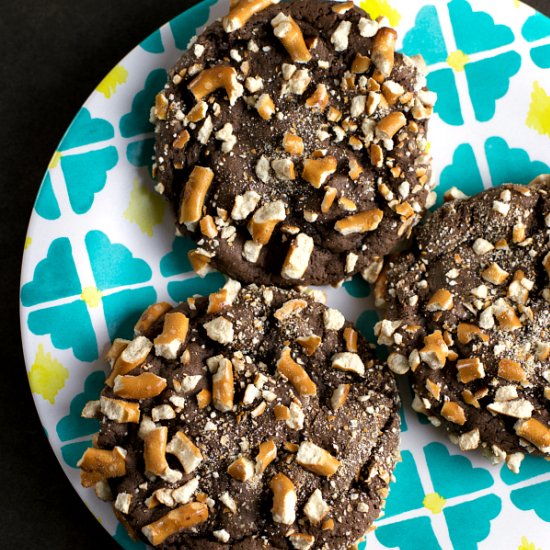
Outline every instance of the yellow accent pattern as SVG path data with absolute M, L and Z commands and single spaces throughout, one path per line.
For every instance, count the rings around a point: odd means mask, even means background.
M 522 536 L 520 545 L 518 546 L 518 550 L 539 550 L 541 549 L 536 547 L 535 543 L 528 541 L 528 539 L 524 536 Z
M 165 210 L 165 202 L 160 195 L 150 190 L 148 185 L 145 185 L 138 180 L 134 180 L 129 202 L 128 206 L 123 215 L 129 221 L 137 224 L 141 231 L 151 237 L 153 236 L 153 227 L 158 224 L 162 223 Z
M 58 151 L 55 151 L 51 158 L 49 163 L 48 165 L 48 169 L 53 169 L 57 167 L 62 156 L 62 153 Z
M 119 85 L 126 83 L 128 75 L 128 71 L 121 65 L 116 65 L 99 84 L 95 90 L 104 95 L 107 100 L 116 93 L 116 90 Z
M 65 386 L 65 382 L 69 376 L 69 371 L 57 360 L 53 358 L 50 353 L 45 353 L 42 345 L 39 345 L 37 351 L 34 362 L 28 374 L 29 382 L 32 392 L 40 395 L 47 400 L 53 405 L 55 402 L 55 397 L 60 390 Z
M 533 84 L 533 88 L 531 96 L 531 102 L 525 125 L 541 134 L 545 134 L 550 138 L 550 97 L 536 80 Z
M 442 513 L 441 512 L 446 503 L 446 499 L 437 493 L 434 492 L 426 495 L 423 501 L 423 506 L 429 510 L 434 514 Z
M 97 307 L 101 301 L 102 297 L 102 292 L 95 287 L 91 286 L 84 288 L 81 294 L 81 299 L 85 302 L 88 307 Z
M 27 249 L 32 243 L 32 238 L 30 237 L 26 237 L 25 239 L 24 246 L 24 250 L 28 250 Z
M 464 67 L 469 61 L 469 56 L 460 50 L 457 50 L 451 53 L 450 53 L 447 59 L 447 64 L 456 71 L 460 72 L 464 71 Z
M 521 4 L 520 0 L 513 0 L 514 2 L 514 6 L 517 8 L 519 8 Z
M 401 13 L 389 4 L 388 0 L 362 0 L 360 3 L 360 7 L 366 11 L 373 19 L 375 19 L 381 16 L 387 18 L 392 27 L 396 27 L 399 23 L 401 19 Z

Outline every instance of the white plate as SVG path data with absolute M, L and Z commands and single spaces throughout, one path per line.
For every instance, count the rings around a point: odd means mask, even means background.
M 147 119 L 155 93 L 164 85 L 165 74 L 198 29 L 228 12 L 228 0 L 206 0 L 169 22 L 139 45 L 111 71 L 81 108 L 52 158 L 41 186 L 29 227 L 22 270 L 21 323 L 26 365 L 38 412 L 53 449 L 71 483 L 93 513 L 124 548 L 136 547 L 117 523 L 110 506 L 80 487 L 76 463 L 98 427 L 98 422 L 79 418 L 83 404 L 101 390 L 105 367 L 99 358 L 114 336 L 127 336 L 139 313 L 151 302 L 168 299 L 174 301 L 214 290 L 224 280 L 217 274 L 200 279 L 191 273 L 185 252 L 191 244 L 186 239 L 174 239 L 173 220 L 161 197 L 154 195 L 147 166 L 152 150 L 152 128 Z M 400 33 L 400 47 L 410 54 L 422 53 L 430 67 L 429 86 L 440 94 L 430 134 L 440 194 L 453 184 L 469 194 L 508 181 L 525 183 L 550 167 L 550 20 L 517 1 L 451 0 L 364 0 L 361 5 L 375 17 L 385 14 Z M 420 420 L 410 409 L 408 389 L 404 386 L 402 455 L 384 517 L 377 522 L 378 529 L 368 537 L 367 548 L 433 549 L 438 548 L 550 548 L 550 463 L 527 457 L 518 476 L 499 466 L 492 467 L 476 453 L 462 454 L 436 429 Z M 367 296 L 368 285 L 356 280 L 337 290 L 328 289 L 329 302 L 338 307 L 370 338 L 377 317 Z

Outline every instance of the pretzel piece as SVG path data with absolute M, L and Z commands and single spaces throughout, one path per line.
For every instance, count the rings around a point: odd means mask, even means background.
M 233 366 L 230 360 L 225 358 L 221 358 L 218 363 L 218 368 L 212 379 L 212 398 L 214 407 L 220 411 L 225 412 L 229 411 L 233 408 L 234 400 L 234 385 Z
M 222 24 L 224 29 L 228 34 L 243 27 L 252 16 L 273 4 L 277 4 L 280 0 L 241 0 L 231 4 L 231 8 L 228 15 L 222 19 Z
M 177 457 L 183 468 L 186 474 L 193 472 L 204 459 L 200 450 L 182 431 L 178 431 L 170 441 L 166 448 L 166 452 L 172 454 Z
M 273 494 L 273 503 L 271 511 L 274 522 L 289 525 L 295 522 L 296 512 L 296 508 L 297 498 L 296 489 L 292 481 L 285 475 L 281 473 L 277 473 L 270 481 L 269 486 Z
M 301 177 L 315 188 L 318 189 L 323 185 L 332 174 L 336 172 L 337 166 L 337 161 L 335 157 L 331 156 L 327 156 L 327 157 L 316 159 L 311 158 L 304 161 Z
M 363 233 L 373 231 L 378 227 L 382 220 L 384 215 L 383 211 L 377 208 L 375 208 L 370 210 L 364 211 L 338 220 L 335 224 L 335 230 L 343 235 L 347 235 L 357 233 Z
M 288 379 L 299 395 L 316 395 L 317 391 L 317 386 L 311 379 L 303 367 L 292 359 L 289 347 L 285 347 L 282 352 L 277 363 L 277 369 L 284 377 Z
M 277 455 L 277 448 L 273 440 L 263 441 L 259 446 L 259 450 L 256 459 L 256 463 L 255 470 L 257 474 L 263 473 L 269 465 L 276 459 Z
M 280 221 L 284 221 L 286 217 L 285 205 L 282 201 L 278 200 L 277 201 L 266 203 L 256 211 L 248 225 L 249 231 L 254 241 L 263 245 L 268 243 L 275 227 Z
M 376 68 L 384 79 L 388 78 L 393 70 L 395 55 L 395 47 L 397 39 L 397 35 L 396 31 L 390 28 L 384 27 L 379 29 L 374 38 L 373 41 L 371 56 L 372 61 Z
M 293 18 L 280 12 L 271 22 L 275 36 L 280 39 L 283 45 L 289 54 L 292 60 L 296 63 L 306 63 L 311 60 L 311 55 L 306 44 L 301 30 L 299 26 Z
M 158 376 L 150 372 L 145 372 L 137 376 L 121 375 L 117 376 L 114 382 L 113 391 L 118 396 L 127 399 L 145 399 L 157 396 L 166 388 L 167 384 L 166 379 Z
M 206 504 L 199 502 L 191 502 L 175 509 L 169 512 L 156 521 L 142 528 L 142 532 L 153 546 L 157 546 L 163 543 L 170 536 L 205 522 L 208 518 L 208 508 Z
M 243 86 L 237 81 L 237 72 L 235 68 L 225 65 L 221 65 L 202 70 L 190 83 L 188 87 L 195 97 L 196 101 L 200 101 L 218 89 L 224 88 L 230 101 L 230 105 L 234 105 L 236 101 L 243 93 Z
M 189 324 L 189 320 L 186 315 L 180 312 L 174 312 L 165 314 L 163 330 L 161 334 L 155 338 L 154 343 L 156 356 L 161 356 L 167 359 L 172 360 L 176 359 L 179 350 L 186 340 Z
M 281 272 L 281 276 L 286 279 L 298 279 L 302 278 L 308 268 L 311 255 L 314 249 L 314 241 L 310 236 L 304 233 L 299 233 L 292 242 L 285 258 Z
M 106 383 L 108 386 L 112 386 L 116 377 L 119 375 L 124 375 L 145 362 L 153 345 L 145 336 L 138 336 L 126 345 L 116 360 L 110 375 L 106 378 Z
M 308 441 L 304 441 L 300 444 L 296 458 L 296 462 L 309 471 L 321 476 L 329 477 L 335 474 L 342 463 L 324 449 Z
M 136 336 L 142 335 L 145 332 L 164 314 L 173 307 L 167 302 L 159 302 L 148 307 L 142 314 L 134 327 L 134 332 Z
M 168 433 L 168 429 L 165 425 L 161 427 L 152 429 L 144 437 L 144 459 L 146 472 L 161 476 L 165 473 L 168 468 L 168 464 L 165 456 Z
M 124 476 L 126 473 L 126 451 L 120 447 L 116 447 L 111 450 L 92 448 L 87 448 L 82 457 L 76 465 L 81 469 L 81 484 L 85 487 L 90 487 L 94 485 L 99 481 L 111 478 Z
M 212 182 L 215 173 L 209 168 L 195 165 L 185 185 L 183 196 L 180 207 L 179 220 L 179 224 L 198 222 L 202 215 L 202 210 L 207 192 Z

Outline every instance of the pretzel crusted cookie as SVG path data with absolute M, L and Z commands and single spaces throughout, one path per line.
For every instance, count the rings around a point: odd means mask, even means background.
M 398 398 L 393 374 L 374 357 L 368 344 L 337 310 L 328 308 L 306 294 L 269 287 L 243 287 L 231 280 L 223 289 L 205 298 L 190 299 L 172 310 L 162 303 L 148 308 L 137 325 L 136 337 L 131 341 L 116 340 L 108 355 L 114 375 L 109 377 L 99 401 L 86 404 L 83 415 L 102 419 L 100 432 L 79 463 L 83 486 L 95 488 L 99 497 L 113 500 L 116 513 L 131 533 L 160 548 L 345 549 L 362 536 L 381 512 L 398 452 L 399 432 Z
M 426 128 L 436 96 L 425 88 L 424 64 L 420 58 L 410 58 L 395 52 L 396 31 L 381 25 L 351 3 L 310 0 L 280 4 L 269 0 L 240 0 L 225 18 L 205 30 L 170 72 L 167 85 L 158 95 L 152 112 L 156 125 L 156 188 L 172 203 L 179 232 L 191 235 L 199 247 L 189 255 L 194 268 L 201 276 L 213 267 L 241 281 L 283 286 L 336 283 L 359 272 L 372 283 L 382 268 L 383 259 L 423 216 L 431 189 L 431 159 L 427 153 Z
M 480 449 L 496 463 L 506 461 L 511 470 L 517 471 L 525 453 L 550 457 L 550 176 L 541 176 L 527 186 L 506 185 L 488 190 L 472 198 L 456 199 L 446 204 L 415 231 L 411 251 L 393 260 L 376 285 L 376 295 L 380 305 L 386 305 L 386 319 L 376 326 L 378 342 L 393 347 L 387 363 L 396 372 L 412 371 L 416 396 L 413 405 L 415 409 L 426 414 L 435 426 L 442 423 L 462 450 Z

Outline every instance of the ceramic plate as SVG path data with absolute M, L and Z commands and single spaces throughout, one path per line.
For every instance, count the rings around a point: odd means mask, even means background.
M 153 193 L 150 176 L 153 135 L 148 113 L 155 95 L 165 82 L 166 74 L 196 32 L 228 11 L 228 0 L 204 0 L 155 32 L 112 69 L 80 109 L 51 159 L 36 200 L 25 244 L 21 293 L 21 327 L 29 382 L 43 426 L 60 464 L 79 495 L 109 533 L 125 548 L 145 547 L 131 541 L 116 520 L 109 504 L 98 501 L 92 491 L 80 488 L 77 462 L 98 428 L 98 421 L 79 418 L 84 402 L 98 397 L 106 369 L 100 358 L 114 336 L 131 337 L 133 323 L 148 304 L 161 300 L 179 301 L 193 294 L 214 292 L 223 282 L 223 276 L 213 273 L 202 279 L 193 274 L 185 256 L 191 241 L 174 237 L 172 216 L 160 196 Z M 515 0 L 363 0 L 361 4 L 374 18 L 383 14 L 400 33 L 399 48 L 409 54 L 422 53 L 430 69 L 429 86 L 439 94 L 430 134 L 440 197 L 453 184 L 469 194 L 509 181 L 525 183 L 550 167 L 550 20 Z M 477 453 L 461 454 L 442 434 L 411 410 L 409 390 L 403 385 L 402 455 L 383 517 L 365 543 L 368 548 L 432 549 L 515 548 L 530 550 L 550 547 L 550 463 L 538 458 L 526 458 L 519 475 L 511 474 L 504 465 L 492 466 Z M 329 303 L 340 308 L 371 341 L 377 316 L 369 298 L 370 287 L 356 278 L 338 289 L 327 289 Z

